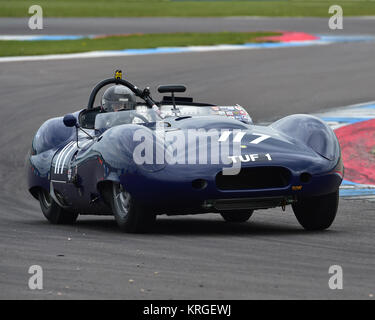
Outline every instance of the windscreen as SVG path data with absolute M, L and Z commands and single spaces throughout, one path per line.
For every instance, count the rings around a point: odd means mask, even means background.
M 150 109 L 145 106 L 139 106 L 134 110 L 126 110 L 115 112 L 101 113 L 96 116 L 95 121 L 95 129 L 99 130 L 111 128 L 111 127 L 124 124 L 140 124 L 158 122 L 170 116 L 202 116 L 217 115 L 237 120 L 247 124 L 252 124 L 252 119 L 243 107 L 239 106 L 198 106 L 178 105 L 174 111 L 172 105 L 162 105 L 160 108 L 160 115 L 152 109 Z
M 98 130 L 107 129 L 116 126 L 126 124 L 137 124 L 154 123 L 163 119 L 152 109 L 145 107 L 141 107 L 134 110 L 127 110 L 115 112 L 101 113 L 96 116 L 95 121 L 95 129 Z

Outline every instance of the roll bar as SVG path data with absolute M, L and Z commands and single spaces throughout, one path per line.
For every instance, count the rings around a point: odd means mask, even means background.
M 109 84 L 123 85 L 130 89 L 134 94 L 144 100 L 149 107 L 151 108 L 155 106 L 156 106 L 156 104 L 152 99 L 150 96 L 150 91 L 148 87 L 147 87 L 143 90 L 140 89 L 131 83 L 125 80 L 118 78 L 114 77 L 116 78 L 112 78 L 106 79 L 98 83 L 93 89 L 90 95 L 87 107 L 87 109 L 93 109 L 96 96 L 100 89 Z

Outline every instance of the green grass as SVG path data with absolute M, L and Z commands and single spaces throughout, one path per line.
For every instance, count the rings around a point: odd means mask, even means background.
M 219 33 L 178 33 L 156 34 L 134 34 L 126 36 L 114 36 L 106 38 L 73 40 L 47 41 L 0 41 L 0 56 L 12 56 L 37 55 L 63 53 L 74 53 L 101 50 L 114 50 L 125 49 L 148 48 L 176 46 L 201 45 L 232 44 L 238 44 L 257 41 L 258 37 L 274 35 L 278 35 L 278 33 L 264 32 L 221 32 Z
M 29 6 L 37 4 L 42 6 L 45 17 L 160 17 L 164 16 L 185 17 L 232 16 L 310 16 L 329 17 L 328 11 L 329 5 L 336 4 L 343 6 L 344 16 L 375 15 L 375 2 L 368 0 L 287 0 L 271 1 L 265 0 L 261 1 L 249 0 L 194 1 L 150 0 L 42 0 L 35 1 L 14 0 L 0 0 L 0 17 L 20 17 L 29 16 L 28 11 Z

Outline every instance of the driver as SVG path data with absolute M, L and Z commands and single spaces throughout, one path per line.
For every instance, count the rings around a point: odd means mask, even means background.
M 102 97 L 102 107 L 105 111 L 110 112 L 115 112 L 121 110 L 131 110 L 135 109 L 136 105 L 136 98 L 134 93 L 128 88 L 122 85 L 115 85 L 108 88 L 104 93 Z

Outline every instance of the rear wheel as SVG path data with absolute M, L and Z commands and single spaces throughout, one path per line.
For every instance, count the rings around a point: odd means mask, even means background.
M 47 220 L 53 224 L 73 224 L 76 220 L 78 216 L 78 213 L 73 213 L 66 210 L 62 208 L 57 204 L 46 190 L 41 190 L 39 193 L 39 200 L 42 211 Z
M 334 220 L 337 212 L 339 200 L 339 191 L 326 195 L 316 197 L 306 198 L 302 198 L 296 203 L 292 205 L 293 210 L 297 219 L 304 229 L 309 230 L 324 230 L 330 227 Z
M 121 184 L 117 183 L 113 183 L 111 186 L 111 191 L 110 193 L 111 197 L 110 202 L 112 210 L 118 225 L 123 231 L 131 233 L 137 233 L 146 232 L 150 230 L 156 219 L 156 215 L 151 212 L 148 209 L 145 205 L 138 202 L 123 188 Z
M 240 223 L 245 222 L 249 220 L 253 213 L 253 210 L 237 210 L 235 211 L 229 211 L 220 213 L 223 218 L 226 222 L 233 222 Z

